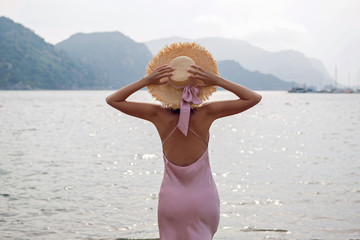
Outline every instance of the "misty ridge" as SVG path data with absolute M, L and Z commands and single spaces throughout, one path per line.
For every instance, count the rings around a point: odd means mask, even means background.
M 218 62 L 219 72 L 221 76 L 255 90 L 286 90 L 296 86 L 305 84 L 309 86 L 322 87 L 333 83 L 320 60 L 308 58 L 300 52 L 290 50 L 286 51 L 270 52 L 254 46 L 245 41 L 220 38 L 187 39 L 179 37 L 167 38 L 140 43 L 133 40 L 121 32 L 102 32 L 86 34 L 78 33 L 55 45 L 47 43 L 40 37 L 30 30 L 4 17 L 0 17 L 0 89 L 118 89 L 145 76 L 145 69 L 152 56 L 167 44 L 183 41 L 194 41 L 200 44 L 210 51 Z

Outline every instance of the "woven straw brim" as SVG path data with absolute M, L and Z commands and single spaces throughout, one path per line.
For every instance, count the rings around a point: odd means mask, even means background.
M 157 68 L 165 64 L 169 64 L 173 59 L 179 56 L 185 56 L 189 57 L 194 60 L 195 64 L 212 72 L 219 76 L 216 62 L 210 53 L 203 47 L 195 43 L 190 43 L 186 42 L 184 43 L 175 43 L 168 45 L 164 48 L 156 55 L 153 58 L 149 63 L 146 72 L 147 75 Z M 167 84 L 159 85 L 151 85 L 147 86 L 150 93 L 155 99 L 159 101 L 167 108 L 176 109 L 180 108 L 182 93 L 182 89 L 176 89 L 168 82 Z M 201 101 L 205 101 L 210 97 L 212 93 L 216 91 L 217 87 L 215 86 L 207 86 L 205 87 L 199 87 L 199 92 L 198 96 Z M 190 108 L 195 108 L 199 106 L 193 104 Z

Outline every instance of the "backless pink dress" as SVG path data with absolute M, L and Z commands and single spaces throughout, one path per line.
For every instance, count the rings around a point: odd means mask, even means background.
M 218 193 L 209 164 L 208 147 L 201 157 L 193 163 L 187 166 L 179 166 L 172 163 L 168 160 L 164 153 L 164 175 L 159 194 L 158 211 L 158 224 L 160 236 L 160 240 L 211 240 L 217 230 L 219 224 L 220 214 L 220 206 Z M 208 141 L 202 138 L 190 128 L 188 129 L 208 145 Z M 176 129 L 176 126 L 169 135 L 163 142 L 163 145 Z

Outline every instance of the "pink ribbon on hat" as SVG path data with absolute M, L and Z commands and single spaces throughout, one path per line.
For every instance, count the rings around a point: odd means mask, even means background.
M 192 82 L 191 82 L 187 85 L 184 87 L 180 87 L 176 86 L 170 81 L 171 85 L 176 88 L 179 89 L 183 88 L 183 90 L 180 109 L 180 113 L 179 120 L 177 126 L 182 133 L 186 136 L 187 136 L 189 123 L 190 115 L 190 105 L 191 103 L 196 104 L 201 104 L 202 102 L 197 95 L 199 93 L 199 89 L 193 86 L 192 87 Z

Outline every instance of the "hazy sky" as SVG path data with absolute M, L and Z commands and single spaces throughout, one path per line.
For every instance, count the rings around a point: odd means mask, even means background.
M 50 43 L 54 44 L 66 39 L 71 35 L 78 32 L 88 33 L 98 31 L 119 31 L 139 42 L 166 37 L 179 36 L 193 39 L 202 37 L 215 36 L 245 40 L 256 46 L 272 51 L 287 49 L 293 49 L 303 52 L 306 56 L 316 58 L 322 61 L 332 78 L 336 65 L 338 72 L 338 81 L 344 84 L 360 84 L 360 0 L 197 0 L 51 0 L 0 0 L 0 16 L 6 16 L 32 30 Z

